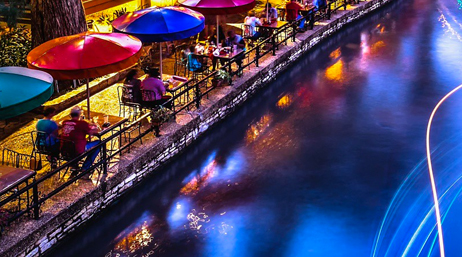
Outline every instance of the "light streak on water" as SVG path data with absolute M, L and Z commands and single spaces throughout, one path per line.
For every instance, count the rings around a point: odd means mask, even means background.
M 430 133 L 433 119 L 440 106 L 452 95 L 460 89 L 462 88 L 462 84 L 454 89 L 442 98 L 438 103 L 432 112 L 428 123 L 426 135 L 426 152 L 427 156 L 428 168 L 431 184 L 435 210 L 435 213 L 437 221 L 438 237 L 440 253 L 440 256 L 443 257 L 445 256 L 444 245 L 443 233 L 442 226 L 440 209 L 437 190 L 434 175 L 433 167 L 431 158 L 430 143 Z
M 442 222 L 448 214 L 456 199 L 462 191 L 462 173 L 459 166 L 462 162 L 459 157 L 462 144 L 460 143 L 452 147 L 447 147 L 455 142 L 460 142 L 462 138 L 461 134 L 456 135 L 442 142 L 431 151 L 430 146 L 430 130 L 435 114 L 443 103 L 456 92 L 462 88 L 462 84 L 444 96 L 436 106 L 431 115 L 428 123 L 426 139 L 427 161 L 427 167 L 424 160 L 408 175 L 394 196 L 387 210 L 375 240 L 371 256 L 433 256 L 433 252 L 437 239 L 439 247 L 439 256 L 445 256 Z M 430 177 L 431 185 L 424 189 L 414 190 L 424 179 L 427 168 Z M 434 176 L 434 161 L 446 163 L 445 169 L 438 170 L 438 177 Z M 421 193 L 412 194 L 414 192 L 431 190 L 431 196 Z M 436 225 L 431 217 L 434 213 L 436 218 Z M 439 197 L 436 189 L 437 185 L 441 193 Z M 429 204 L 433 198 L 433 204 Z

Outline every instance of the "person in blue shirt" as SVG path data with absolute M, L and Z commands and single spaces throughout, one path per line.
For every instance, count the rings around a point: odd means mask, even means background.
M 327 0 L 315 0 L 313 1 L 313 5 L 314 5 L 316 9 L 315 10 L 317 11 L 321 9 L 324 9 L 327 5 Z
M 39 120 L 36 125 L 37 132 L 42 132 L 38 134 L 36 143 L 38 147 L 46 148 L 51 153 L 51 156 L 48 156 L 49 161 L 54 158 L 56 158 L 59 154 L 59 146 L 58 133 L 59 127 L 57 123 L 51 119 L 56 115 L 56 111 L 53 107 L 49 107 L 44 110 L 44 118 Z

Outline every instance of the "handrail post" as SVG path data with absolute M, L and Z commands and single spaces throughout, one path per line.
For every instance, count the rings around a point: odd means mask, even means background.
M 40 209 L 38 202 L 38 187 L 36 182 L 34 180 L 33 191 L 33 209 L 34 219 L 38 220 L 39 218 L 39 207 Z
M 102 162 L 103 166 L 103 174 L 107 174 L 108 170 L 107 169 L 107 147 L 105 142 L 102 146 L 102 154 L 103 164 Z
M 327 12 L 327 20 L 330 20 L 331 18 L 331 8 L 332 2 L 329 2 Z
M 196 108 L 198 109 L 200 108 L 200 104 L 201 102 L 199 82 L 195 84 L 195 96 Z
M 293 29 L 292 38 L 292 42 L 295 42 L 296 40 L 296 36 L 298 29 L 299 26 L 297 21 L 296 20 L 293 24 Z M 301 20 L 300 23 L 301 25 Z
M 347 8 L 347 0 L 344 0 L 344 10 L 348 9 Z
M 277 34 L 273 34 L 272 37 L 272 48 L 273 56 L 277 55 L 276 54 L 276 42 L 275 35 Z
M 309 22 L 310 30 L 313 30 L 314 29 L 314 25 L 315 21 L 314 22 L 315 18 L 315 14 L 312 10 L 312 12 L 310 12 L 310 20 Z
M 258 43 L 256 49 L 256 57 L 255 55 L 256 60 L 255 61 L 256 67 L 259 67 L 260 51 L 260 47 Z

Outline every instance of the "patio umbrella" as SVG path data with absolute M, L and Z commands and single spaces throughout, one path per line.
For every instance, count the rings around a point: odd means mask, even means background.
M 0 119 L 2 120 L 14 117 L 27 112 L 39 106 L 48 100 L 53 93 L 53 79 L 50 74 L 44 72 L 21 67 L 4 67 L 0 69 Z
M 88 118 L 90 118 L 90 101 L 89 78 L 93 78 L 102 76 L 128 68 L 137 63 L 141 53 L 142 43 L 137 39 L 128 35 L 117 33 L 107 33 L 85 32 L 79 34 L 53 39 L 33 49 L 27 57 L 28 65 L 30 68 L 42 70 L 51 74 L 57 80 L 87 79 L 87 100 Z
M 114 31 L 129 34 L 137 37 L 144 43 L 164 42 L 184 39 L 197 34 L 204 29 L 204 23 L 205 19 L 203 15 L 187 8 L 171 6 L 173 7 L 153 7 L 125 14 L 112 22 L 112 24 Z M 160 72 L 162 75 L 162 48 L 160 43 Z
M 236 14 L 248 11 L 255 7 L 255 0 L 179 0 L 180 6 L 183 6 L 199 12 L 205 15 L 216 15 L 217 29 L 217 45 L 219 41 L 219 15 Z

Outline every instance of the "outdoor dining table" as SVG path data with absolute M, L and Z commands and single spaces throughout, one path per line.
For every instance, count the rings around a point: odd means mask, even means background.
M 167 83 L 166 87 L 166 91 L 172 94 L 173 98 L 174 97 L 184 89 L 184 88 L 189 86 L 192 79 L 189 78 L 172 75 L 167 74 L 163 74 L 162 76 L 164 83 Z M 189 91 L 185 94 L 182 95 L 185 97 L 179 97 L 182 99 L 178 99 L 178 103 L 179 105 L 186 104 L 189 98 Z
M 258 25 L 255 27 L 262 28 L 270 30 L 276 30 L 289 23 L 286 21 L 282 21 L 278 20 L 278 21 L 273 22 L 269 24 L 266 23 L 261 25 Z
M 275 33 L 273 32 L 288 24 L 288 22 L 286 21 L 282 21 L 278 20 L 269 24 L 267 23 L 260 25 L 255 26 L 259 29 L 259 31 L 262 35 L 266 35 L 266 37 L 270 37 Z
M 93 111 L 90 111 L 91 119 L 91 121 L 86 120 L 92 126 L 99 129 L 100 131 L 94 135 L 100 139 L 105 135 L 109 133 L 113 134 L 116 130 L 116 128 L 120 128 L 128 119 L 126 118 L 112 115 L 108 115 L 106 114 Z M 56 121 L 60 126 L 65 120 L 70 120 L 70 116 L 65 116 L 56 120 Z M 107 125 L 105 121 L 105 120 L 105 116 L 107 116 Z
M 211 58 L 217 60 L 224 60 L 222 61 L 227 62 L 229 61 L 235 57 L 245 52 L 244 51 L 243 49 L 237 49 L 237 51 L 230 51 L 226 53 L 221 53 L 221 50 L 219 55 L 213 55 Z M 200 54 L 196 54 L 198 55 L 210 58 L 210 55 L 206 54 L 208 53 L 202 53 Z M 232 71 L 232 69 L 231 64 L 228 68 L 228 72 L 231 73 Z M 214 68 L 215 70 L 215 67 Z
M 30 180 L 34 179 L 36 172 L 32 170 L 19 168 L 0 165 L 0 197 L 8 193 L 13 190 L 17 189 L 23 184 L 28 185 Z M 21 209 L 21 200 L 25 200 L 27 205 L 29 205 L 29 191 L 30 190 L 26 191 L 27 197 L 24 198 L 18 197 L 18 205 L 20 211 Z

